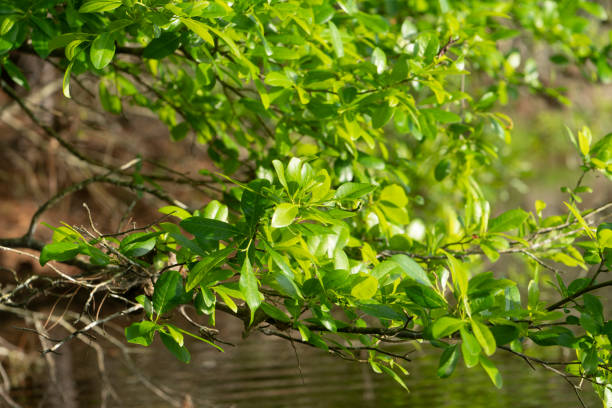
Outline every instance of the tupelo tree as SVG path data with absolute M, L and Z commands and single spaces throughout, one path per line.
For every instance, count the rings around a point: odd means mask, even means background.
M 544 217 L 545 202 L 537 200 L 533 213 L 517 207 L 504 212 L 489 205 L 495 198 L 483 180 L 504 180 L 498 152 L 511 143 L 512 119 L 497 110 L 524 90 L 568 104 L 562 90 L 543 78 L 541 67 L 576 65 L 587 79 L 608 82 L 612 77 L 610 44 L 601 22 L 608 20 L 606 9 L 595 1 L 475 0 L 393 0 L 379 1 L 283 0 L 189 1 L 167 0 L 1 0 L 0 5 L 0 59 L 3 89 L 47 136 L 90 167 L 93 176 L 65 189 L 40 208 L 23 237 L 0 239 L 2 249 L 27 248 L 39 250 L 41 266 L 52 260 L 78 266 L 84 274 L 70 277 L 56 268 L 58 283 L 86 287 L 91 297 L 82 308 L 88 314 L 95 292 L 106 292 L 127 303 L 126 310 L 84 323 L 46 351 L 57 351 L 65 342 L 125 313 L 139 312 L 143 318 L 124 329 L 128 342 L 149 346 L 157 336 L 180 361 L 189 362 L 188 337 L 219 347 L 214 327 L 217 310 L 242 319 L 246 330 L 255 330 L 366 363 L 377 373 L 387 373 L 404 388 L 405 356 L 389 351 L 389 345 L 419 341 L 441 349 L 438 376 L 449 377 L 460 360 L 468 367 L 481 366 L 498 388 L 503 381 L 490 356 L 501 351 L 558 373 L 578 390 L 577 382 L 589 381 L 607 408 L 612 407 L 612 327 L 599 297 L 612 285 L 612 224 L 606 222 L 612 203 L 604 202 L 594 209 L 581 208 L 584 176 L 594 172 L 612 178 L 612 134 L 593 137 L 588 127 L 567 134 L 582 162 L 575 186 L 563 189 L 567 196 L 560 214 Z M 127 104 L 149 109 L 168 127 L 172 141 L 187 139 L 206 145 L 209 157 L 220 171 L 201 170 L 197 177 L 161 171 L 143 172 L 140 159 L 123 166 L 85 154 L 37 116 L 18 95 L 29 83 L 12 57 L 30 53 L 63 69 L 62 93 L 68 98 L 80 77 L 97 78 L 99 103 L 105 110 L 119 115 Z M 63 197 L 92 183 L 108 183 L 157 197 L 168 204 L 158 210 L 165 216 L 156 224 L 108 235 L 67 224 L 53 228 L 53 242 L 45 245 L 33 237 L 40 214 Z M 171 196 L 172 183 L 207 191 L 211 202 L 183 204 Z M 188 305 L 210 319 L 192 332 L 178 326 L 176 310 Z M 15 300 L 27 285 L 3 288 L 2 310 L 18 312 L 28 306 Z M 563 364 L 534 357 L 538 349 L 552 346 L 569 349 L 574 354 Z M 512 257 L 521 264 L 523 279 L 513 279 L 502 259 Z M 543 55 L 529 55 L 537 47 Z

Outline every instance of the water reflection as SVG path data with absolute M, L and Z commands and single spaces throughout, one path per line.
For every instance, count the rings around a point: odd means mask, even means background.
M 215 408 L 279 408 L 283 407 L 352 408 L 405 407 L 422 408 L 538 407 L 572 408 L 580 406 L 574 392 L 562 379 L 542 369 L 533 371 L 521 360 L 500 352 L 494 360 L 498 363 L 504 379 L 504 389 L 496 390 L 481 369 L 465 369 L 460 361 L 457 370 L 449 380 L 438 380 L 435 375 L 439 352 L 430 349 L 412 354 L 414 361 L 407 367 L 411 373 L 406 382 L 412 393 L 407 393 L 386 376 L 373 373 L 366 365 L 348 362 L 325 354 L 321 351 L 296 344 L 297 355 L 289 342 L 259 334 L 253 334 L 245 339 L 241 339 L 239 326 L 226 323 L 223 332 L 230 333 L 229 340 L 237 343 L 237 347 L 226 347 L 226 353 L 220 353 L 205 344 L 189 342 L 192 358 L 190 365 L 181 364 L 165 351 L 158 338 L 154 347 L 144 353 L 133 356 L 138 366 L 154 383 L 164 386 L 179 398 L 187 393 L 191 396 L 196 407 Z M 137 378 L 124 364 L 116 351 L 109 349 L 111 356 L 106 363 L 109 374 L 123 406 L 135 408 L 167 407 L 168 403 L 160 399 L 144 388 Z M 100 403 L 100 382 L 96 367 L 96 356 L 91 350 L 74 341 L 63 353 L 71 353 L 77 397 L 79 407 L 98 407 Z M 13 395 L 25 406 L 35 406 L 43 400 L 43 385 L 26 391 L 17 392 Z M 590 407 L 599 406 L 588 389 L 583 395 Z M 109 406 L 119 406 L 112 401 Z

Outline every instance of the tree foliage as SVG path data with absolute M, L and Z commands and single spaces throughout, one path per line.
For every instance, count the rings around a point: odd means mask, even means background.
M 501 350 L 554 370 L 567 379 L 582 378 L 590 381 L 606 407 L 612 407 L 611 324 L 595 291 L 612 285 L 605 277 L 612 267 L 612 224 L 600 221 L 611 203 L 593 209 L 581 208 L 584 175 L 596 171 L 612 178 L 612 135 L 592 135 L 588 127 L 567 133 L 583 163 L 575 187 L 566 187 L 567 198 L 561 214 L 544 216 L 545 202 L 537 201 L 534 209 L 497 210 L 486 180 L 503 177 L 498 151 L 511 143 L 512 119 L 497 110 L 524 89 L 568 104 L 561 87 L 543 79 L 540 70 L 576 65 L 589 80 L 610 81 L 610 40 L 598 22 L 608 19 L 606 8 L 593 1 L 477 0 L 391 0 L 383 1 L 279 0 L 194 1 L 160 0 L 72 0 L 6 1 L 0 2 L 0 55 L 4 90 L 14 96 L 14 86 L 28 87 L 27 80 L 10 58 L 17 52 L 34 53 L 63 67 L 63 93 L 69 99 L 77 79 L 90 74 L 99 78 L 98 98 L 103 109 L 118 114 L 129 104 L 147 108 L 168 126 L 172 141 L 189 139 L 205 145 L 219 172 L 201 170 L 198 178 L 179 176 L 178 181 L 210 190 L 211 202 L 182 204 L 168 196 L 159 184 L 165 178 L 79 156 L 100 170 L 97 182 L 113 174 L 122 176 L 126 185 L 169 202 L 160 211 L 168 217 L 145 229 L 107 237 L 65 225 L 54 228 L 53 242 L 41 249 L 40 262 L 75 260 L 107 277 L 117 273 L 134 282 L 154 279 L 154 291 L 134 298 L 144 308 L 144 318 L 126 329 L 127 342 L 150 346 L 156 335 L 179 360 L 189 363 L 188 336 L 216 346 L 214 336 L 191 333 L 160 317 L 187 303 L 214 323 L 217 310 L 242 318 L 247 330 L 258 330 L 354 359 L 365 351 L 372 370 L 388 374 L 403 386 L 404 360 L 386 349 L 390 342 L 420 340 L 442 349 L 438 376 L 450 377 L 458 361 L 484 369 L 495 386 L 502 387 L 502 379 L 490 356 Z M 575 357 L 558 367 L 524 353 L 524 346 L 570 348 Z M 526 281 L 511 279 L 501 258 L 519 257 Z M 549 62 L 528 51 L 543 46 Z M 32 229 L 15 246 L 31 245 Z

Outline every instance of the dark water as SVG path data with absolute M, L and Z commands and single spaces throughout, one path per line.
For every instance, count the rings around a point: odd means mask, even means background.
M 541 368 L 534 371 L 521 360 L 500 351 L 493 357 L 503 374 L 504 386 L 500 391 L 495 388 L 481 368 L 466 369 L 461 360 L 453 377 L 440 381 L 435 375 L 439 352 L 428 347 L 418 351 L 411 345 L 413 362 L 404 366 L 411 372 L 405 379 L 411 392 L 407 393 L 387 376 L 373 373 L 367 365 L 345 361 L 318 350 L 296 344 L 298 357 L 288 341 L 257 334 L 241 339 L 238 327 L 231 324 L 225 329 L 230 333 L 229 340 L 237 343 L 237 347 L 225 346 L 225 353 L 220 353 L 205 344 L 187 340 L 192 356 L 191 364 L 186 365 L 179 362 L 166 352 L 158 338 L 152 348 L 147 349 L 139 347 L 133 357 L 140 371 L 155 384 L 165 388 L 179 401 L 189 393 L 196 407 L 229 408 L 318 407 L 322 408 L 395 407 L 427 408 L 492 407 L 526 408 L 535 407 L 573 408 L 580 406 L 574 392 L 563 379 Z M 93 350 L 75 340 L 57 357 L 72 367 L 72 378 L 63 378 L 69 400 L 63 407 L 99 407 L 101 383 Z M 125 364 L 116 348 L 109 345 L 107 349 L 107 370 L 120 401 L 109 400 L 107 407 L 122 406 L 136 408 L 169 407 L 169 403 L 159 398 L 141 384 L 137 377 Z M 41 373 L 39 384 L 27 389 L 17 390 L 11 395 L 24 406 L 50 406 L 48 392 Z M 588 407 L 601 407 L 593 396 L 590 387 L 585 385 L 583 396 Z M 549 358 L 562 358 L 554 353 Z

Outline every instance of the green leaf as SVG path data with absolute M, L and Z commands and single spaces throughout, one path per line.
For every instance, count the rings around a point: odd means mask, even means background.
M 603 223 L 598 226 L 596 235 L 599 243 L 603 248 L 612 248 L 612 223 Z
M 28 90 L 30 89 L 28 82 L 26 78 L 18 67 L 13 63 L 9 60 L 5 60 L 2 64 L 6 72 L 15 83 L 20 86 Z
M 48 41 L 48 50 L 51 51 L 58 48 L 62 48 L 74 42 L 83 42 L 88 40 L 94 36 L 94 35 L 87 33 L 65 33 L 54 37 Z
M 406 294 L 408 298 L 416 304 L 427 309 L 431 309 L 447 307 L 448 305 L 445 299 L 438 294 L 433 288 L 427 286 L 419 285 L 414 285 L 406 287 Z
M 165 31 L 157 38 L 152 40 L 143 50 L 143 57 L 151 59 L 161 59 L 175 52 L 179 47 L 181 42 L 181 38 L 177 33 Z
M 161 234 L 158 232 L 149 233 L 143 232 L 139 232 L 129 235 L 123 239 L 119 247 L 119 251 L 126 256 L 131 257 L 139 257 L 144 255 L 151 251 L 155 247 L 156 241 L 156 237 Z
M 458 260 L 448 253 L 447 256 L 449 263 L 452 277 L 454 285 L 460 296 L 464 298 L 464 304 L 467 304 L 468 284 L 468 273 L 464 266 L 462 262 Z
M 122 0 L 88 0 L 82 4 L 78 11 L 81 13 L 92 13 L 110 11 L 115 9 L 122 5 Z
M 333 48 L 337 58 L 342 58 L 344 55 L 344 49 L 341 37 L 338 29 L 335 24 L 331 21 L 329 21 L 328 25 L 330 32 L 331 40 Z
M 371 58 L 372 62 L 375 66 L 379 75 L 383 73 L 386 70 L 387 66 L 387 58 L 385 52 L 381 49 L 377 47 L 374 50 Z
M 242 195 L 240 206 L 245 218 L 251 229 L 254 229 L 265 212 L 265 211 L 269 204 L 269 200 L 262 194 L 263 189 L 270 186 L 270 181 L 263 179 L 253 181 L 248 184 Z
M 437 108 L 430 108 L 426 109 L 422 109 L 421 112 L 426 114 L 430 114 L 436 121 L 443 124 L 447 124 L 461 122 L 461 117 L 456 113 Z
M 93 66 L 97 69 L 102 69 L 108 65 L 112 60 L 114 56 L 115 52 L 115 42 L 111 34 L 107 32 L 99 35 L 95 38 L 91 45 L 90 52 L 90 58 Z
M 450 168 L 451 162 L 447 159 L 442 159 L 436 166 L 434 172 L 435 178 L 437 181 L 441 181 L 452 172 Z
M 135 298 L 135 299 L 138 303 L 142 305 L 144 310 L 147 317 L 151 318 L 151 317 L 153 313 L 153 307 L 152 303 L 150 299 L 144 295 L 140 295 Z
M 216 293 L 220 295 L 222 299 L 229 308 L 235 313 L 239 310 L 236 304 L 233 300 L 229 295 L 228 292 L 224 286 L 220 285 L 212 287 L 212 288 Z
M 104 81 L 103 80 L 99 82 L 99 92 L 100 102 L 102 106 L 106 111 L 117 114 L 121 112 L 122 108 L 121 101 L 119 97 L 110 93 Z
M 63 93 L 66 98 L 71 98 L 70 91 L 70 78 L 71 72 L 74 62 L 73 60 L 67 67 L 63 77 L 62 85 L 62 89 Z
M 184 209 L 176 206 L 165 206 L 163 207 L 158 209 L 159 212 L 163 214 L 171 215 L 178 218 L 182 220 L 192 217 L 191 213 L 190 213 Z
M 164 326 L 168 333 L 177 344 L 181 347 L 184 345 L 184 338 L 182 334 L 179 330 L 179 329 L 174 326 L 170 324 L 165 324 Z
M 48 244 L 43 247 L 40 255 L 39 262 L 41 266 L 44 266 L 48 261 L 52 260 L 61 261 L 59 262 L 70 260 L 74 258 L 79 254 L 81 246 L 79 244 L 71 242 L 57 242 L 55 243 Z
M 189 352 L 186 347 L 178 344 L 172 336 L 162 332 L 160 332 L 160 336 L 165 347 L 179 360 L 184 363 L 189 363 L 191 356 Z
M 208 218 L 195 216 L 193 217 L 187 218 L 180 222 L 180 226 L 200 240 L 213 240 L 211 241 L 227 240 L 240 234 L 240 231 L 233 226 L 225 222 Z
M 276 320 L 283 322 L 288 323 L 292 320 L 286 315 L 286 313 L 274 306 L 268 303 L 265 303 L 265 302 L 260 305 L 263 311 L 269 316 Z
M 592 140 L 592 136 L 591 132 L 589 128 L 585 126 L 579 131 L 578 136 L 578 142 L 580 151 L 583 156 L 588 156 L 590 151 L 590 145 Z
M 436 339 L 442 338 L 451 335 L 464 326 L 465 322 L 459 319 L 448 316 L 445 316 L 438 319 L 433 323 L 432 330 L 432 336 Z
M 460 330 L 462 340 L 461 347 L 466 367 L 470 368 L 476 366 L 479 362 L 479 356 L 482 350 L 477 340 L 473 334 L 468 331 L 464 326 Z
M 282 203 L 277 205 L 271 220 L 271 226 L 274 228 L 280 228 L 285 227 L 292 224 L 298 213 L 299 209 L 297 205 L 290 203 Z
M 595 240 L 597 239 L 595 233 L 594 233 L 581 215 L 579 211 L 572 205 L 566 202 L 564 202 L 564 203 L 568 208 L 580 224 L 587 234 L 591 239 Z
M 495 365 L 484 355 L 480 355 L 480 363 L 483 368 L 490 378 L 493 383 L 498 389 L 502 387 L 503 383 L 501 375 L 499 371 Z
M 593 375 L 597 373 L 599 362 L 597 346 L 592 346 L 587 351 L 582 353 L 581 360 L 582 366 L 584 370 L 586 375 Z
M 140 322 L 136 322 L 125 328 L 125 334 L 126 338 L 129 343 L 139 344 L 145 346 L 149 346 L 152 344 L 154 336 L 156 329 L 156 324 L 150 321 L 144 321 Z
M 214 47 L 214 42 L 213 37 L 209 34 L 210 27 L 203 23 L 192 19 L 186 18 L 182 18 L 179 20 L 192 31 L 194 32 L 201 38 L 210 45 Z
M 375 109 L 373 113 L 372 120 L 372 127 L 375 129 L 381 128 L 383 126 L 390 120 L 393 115 L 394 109 L 388 106 L 388 104 L 383 104 L 383 105 Z
M 471 323 L 472 330 L 476 338 L 484 351 L 488 356 L 493 355 L 497 347 L 495 339 L 492 333 L 488 327 L 484 324 L 478 321 L 473 319 Z
M 440 378 L 448 378 L 454 371 L 460 355 L 461 353 L 459 348 L 456 344 L 446 348 L 443 352 L 440 358 L 437 373 Z
M 376 186 L 364 183 L 354 183 L 350 182 L 342 184 L 336 191 L 335 196 L 336 200 L 355 200 L 360 198 L 370 193 L 376 189 Z
M 265 81 L 266 84 L 276 87 L 289 88 L 294 84 L 284 73 L 276 71 L 272 71 L 266 76 Z
M 403 388 L 408 392 L 409 392 L 409 390 L 407 386 L 400 376 L 394 371 L 390 368 L 385 365 L 380 364 L 379 367 L 384 371 L 396 382 Z
M 602 5 L 595 2 L 587 1 L 583 1 L 585 0 L 579 2 L 580 7 L 586 11 L 590 14 L 596 17 L 601 20 L 607 20 L 608 16 L 606 10 Z
M 489 327 L 495 339 L 497 345 L 499 346 L 507 344 L 519 338 L 520 333 L 518 328 L 514 326 L 508 325 L 496 325 L 496 326 Z
M 372 298 L 376 293 L 378 289 L 378 283 L 377 279 L 373 276 L 368 276 L 362 280 L 351 289 L 351 295 L 356 298 L 362 300 L 367 300 Z
M 398 254 L 393 256 L 389 259 L 399 265 L 404 274 L 414 280 L 420 284 L 428 287 L 433 288 L 433 286 L 429 278 L 426 273 L 420 265 L 411 258 L 406 255 Z
M 262 297 L 258 289 L 258 282 L 248 256 L 246 256 L 240 274 L 239 286 L 241 292 L 244 296 L 246 302 L 249 307 L 251 315 L 251 322 L 252 324 L 255 312 L 258 309 L 262 302 Z
M 226 261 L 228 256 L 234 251 L 234 247 L 227 247 L 227 248 L 216 251 L 207 256 L 198 262 L 189 272 L 185 289 L 188 292 L 199 285 L 206 277 L 206 276 L 210 271 Z
M 174 270 L 168 270 L 160 276 L 155 284 L 154 293 L 152 299 L 154 308 L 158 315 L 158 316 L 166 312 L 180 293 L 177 289 L 178 289 L 182 278 L 179 272 Z
M 211 26 L 207 27 L 215 34 L 219 37 L 227 44 L 231 51 L 238 59 L 242 59 L 242 56 L 240 51 L 238 47 L 235 43 L 229 36 L 222 32 Z
M 519 227 L 526 221 L 529 216 L 528 213 L 521 209 L 514 209 L 501 214 L 497 217 L 490 220 L 488 227 L 488 232 L 491 233 L 506 232 L 515 229 Z

